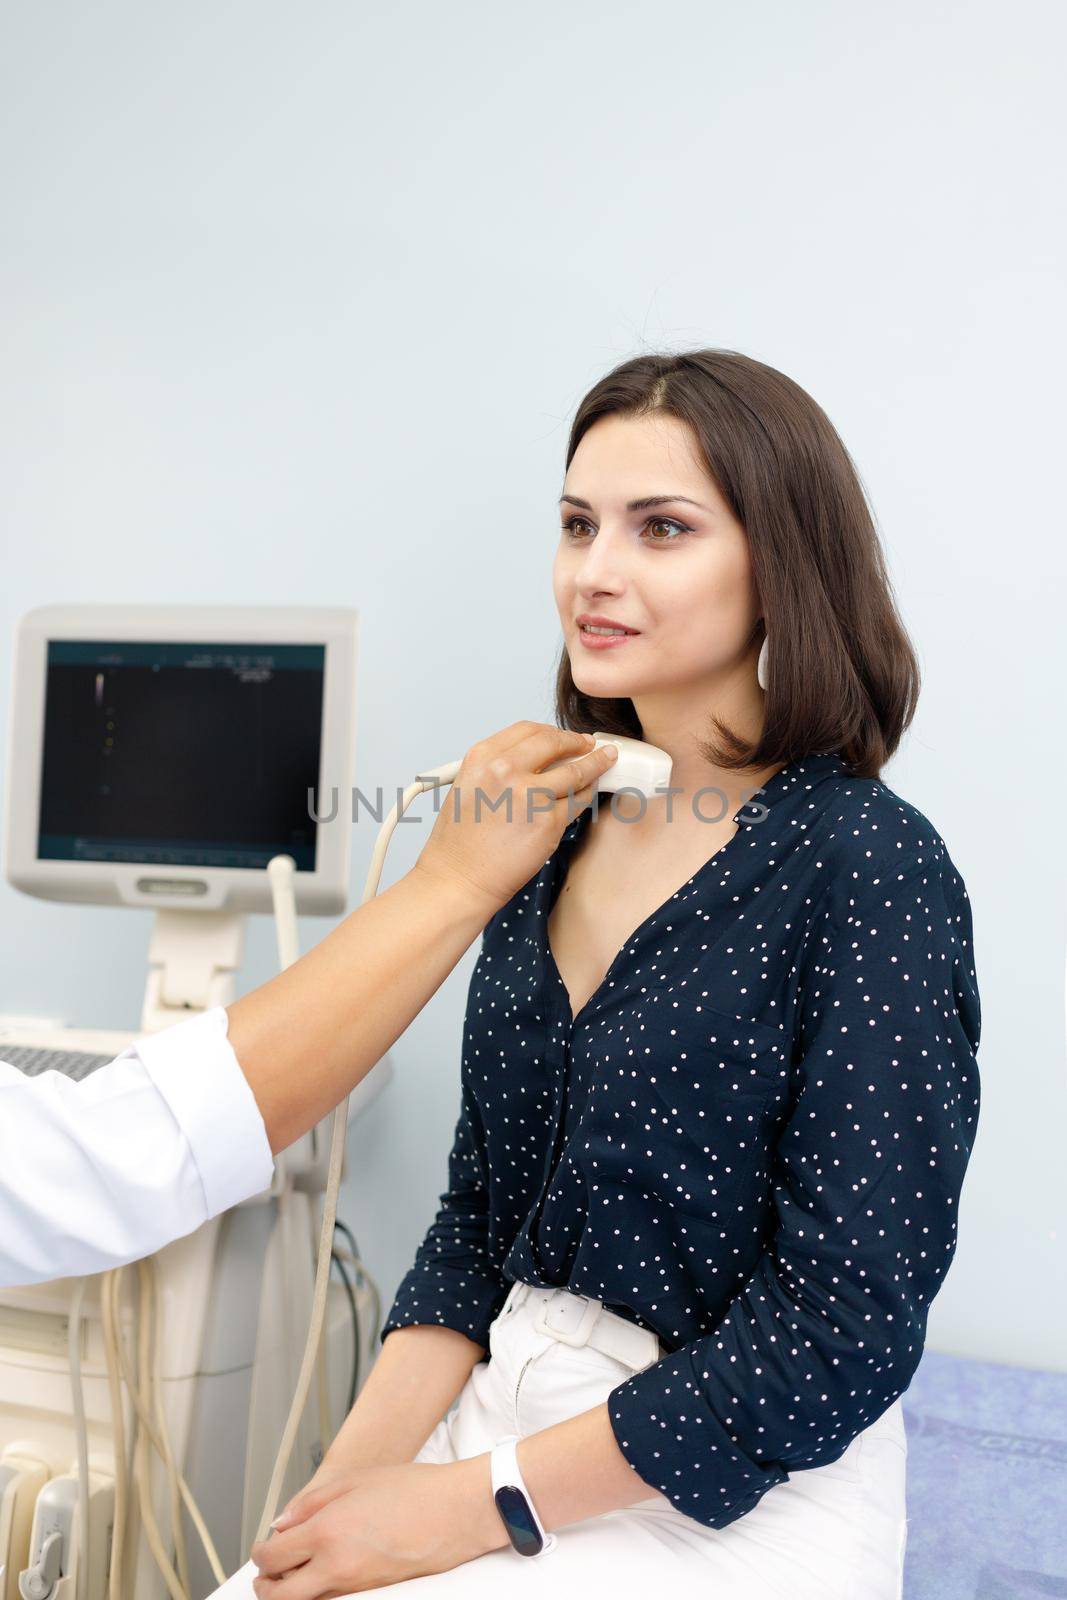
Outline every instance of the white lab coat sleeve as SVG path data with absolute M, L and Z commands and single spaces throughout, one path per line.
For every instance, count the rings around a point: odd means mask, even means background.
M 228 1013 L 219 1005 L 157 1033 L 140 1038 L 113 1061 L 78 1082 L 52 1070 L 31 1078 L 0 1061 L 0 1285 L 9 1287 L 102 1271 L 151 1254 L 233 1205 L 270 1187 L 273 1159 L 262 1116 L 227 1036 Z

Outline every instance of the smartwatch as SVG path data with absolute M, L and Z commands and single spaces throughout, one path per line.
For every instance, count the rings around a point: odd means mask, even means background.
M 556 1543 L 555 1535 L 545 1532 L 525 1485 L 517 1461 L 518 1435 L 499 1442 L 491 1452 L 491 1480 L 494 1499 L 512 1545 L 519 1554 L 528 1557 L 536 1557 L 547 1553 Z

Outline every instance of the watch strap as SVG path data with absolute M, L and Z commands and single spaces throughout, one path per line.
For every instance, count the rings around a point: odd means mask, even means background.
M 517 1457 L 518 1436 L 513 1436 L 499 1442 L 491 1451 L 491 1480 L 494 1499 L 513 1547 L 522 1555 L 532 1559 L 549 1552 L 556 1543 L 555 1536 L 544 1529 L 522 1476 Z

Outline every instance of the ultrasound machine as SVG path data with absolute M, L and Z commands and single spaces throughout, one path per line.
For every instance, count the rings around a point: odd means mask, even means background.
M 6 792 L 3 871 L 15 889 L 52 902 L 152 910 L 139 1028 L 81 1028 L 58 1016 L 0 1015 L 0 1057 L 30 1074 L 53 1069 L 81 1079 L 143 1035 L 236 998 L 248 913 L 274 917 L 282 966 L 296 954 L 296 913 L 339 917 L 348 905 L 354 761 L 358 614 L 342 608 L 76 605 L 35 609 L 18 626 Z M 170 1591 L 152 1545 L 170 1546 L 180 1492 L 202 1518 L 210 1540 L 189 1539 L 180 1561 L 181 1588 L 196 1600 L 239 1564 L 251 1543 L 307 1332 L 328 1141 L 322 1124 L 277 1157 L 271 1187 L 157 1253 L 149 1276 L 134 1264 L 108 1289 L 105 1275 L 0 1291 L 0 1600 L 104 1600 L 116 1500 L 125 1502 L 125 1587 L 140 1600 L 162 1600 Z M 341 1225 L 315 1384 L 289 1464 L 286 1497 L 310 1478 L 370 1365 L 377 1337 L 378 1296 L 350 1229 Z M 70 1529 L 75 1505 L 98 1532 L 96 1557 L 68 1585 L 41 1565 L 41 1530 Z M 349 1119 L 360 1115 L 392 1075 L 386 1055 L 350 1097 Z M 137 1364 L 139 1320 L 151 1309 L 156 1334 L 147 1375 Z M 124 1366 L 117 1413 L 107 1354 L 121 1343 Z M 56 942 L 61 949 L 65 926 L 57 907 Z

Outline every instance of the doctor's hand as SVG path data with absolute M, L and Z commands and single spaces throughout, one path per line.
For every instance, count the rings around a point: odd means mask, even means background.
M 531 722 L 519 722 L 472 747 L 459 765 L 422 852 L 408 873 L 361 905 L 310 950 L 268 982 L 227 1006 L 228 1040 L 257 1101 L 272 1153 L 282 1150 L 316 1124 L 360 1082 L 403 1033 L 493 917 L 550 859 L 566 826 L 591 802 L 593 785 L 619 755 L 615 746 L 594 747 L 591 736 Z
M 350 1467 L 321 1485 L 322 1501 L 313 1496 L 313 1483 L 292 1503 L 294 1515 L 303 1517 L 252 1546 L 250 1556 L 260 1573 L 251 1586 L 258 1600 L 324 1600 L 447 1570 L 508 1544 L 507 1537 L 492 1497 L 489 1454 L 446 1464 L 415 1463 L 372 1467 Z
M 416 863 L 416 869 L 473 887 L 486 897 L 486 918 L 504 905 L 543 865 L 556 848 L 564 829 L 591 803 L 593 783 L 618 759 L 615 745 L 593 746 L 593 736 L 530 721 L 520 721 L 469 748 L 450 789 L 446 790 L 434 828 Z

